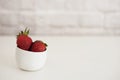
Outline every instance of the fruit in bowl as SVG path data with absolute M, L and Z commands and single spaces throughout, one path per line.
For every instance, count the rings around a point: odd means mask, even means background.
M 42 52 L 46 50 L 46 48 L 47 44 L 39 40 L 36 40 L 36 41 L 32 43 L 32 45 L 30 49 L 30 51 L 37 52 Z
M 47 51 L 46 53 L 47 48 L 47 44 L 40 40 L 36 40 L 33 42 L 32 38 L 27 34 L 29 34 L 29 30 L 26 28 L 25 30 L 20 32 L 17 36 L 16 45 L 17 43 L 16 54 L 16 61 L 19 68 L 23 70 L 29 71 L 33 71 L 41 69 L 44 65 L 46 61 L 47 55 Z
M 27 27 L 25 30 L 20 32 L 17 36 L 17 40 L 16 44 L 17 42 L 17 47 L 19 47 L 21 49 L 29 51 L 38 52 L 42 52 L 46 50 L 47 44 L 40 40 L 37 40 L 34 42 L 33 43 L 31 37 L 28 36 L 29 32 L 29 30 L 27 30 Z

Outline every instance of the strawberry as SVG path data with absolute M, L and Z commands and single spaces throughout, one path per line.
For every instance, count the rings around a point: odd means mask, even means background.
M 32 39 L 28 36 L 29 32 L 29 30 L 27 30 L 27 27 L 25 30 L 20 32 L 18 36 L 17 34 L 17 40 L 16 44 L 17 42 L 17 47 L 18 47 L 24 50 L 29 50 L 30 47 L 32 43 Z
M 33 42 L 32 47 L 31 45 L 30 51 L 37 52 L 42 52 L 46 50 L 47 44 L 39 40 L 35 40 L 37 41 Z

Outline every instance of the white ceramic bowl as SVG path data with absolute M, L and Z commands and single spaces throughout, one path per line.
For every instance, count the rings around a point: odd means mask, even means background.
M 46 61 L 47 55 L 46 51 L 42 52 L 36 52 L 26 51 L 21 49 L 17 47 L 16 50 L 16 61 L 19 68 L 24 70 L 31 71 L 35 71 L 41 69 L 44 65 Z

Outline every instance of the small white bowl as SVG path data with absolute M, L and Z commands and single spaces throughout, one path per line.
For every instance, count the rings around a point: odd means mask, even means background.
M 46 61 L 47 55 L 46 51 L 42 52 L 34 52 L 23 50 L 17 47 L 16 50 L 16 61 L 19 68 L 27 71 L 35 71 L 41 69 L 44 65 Z

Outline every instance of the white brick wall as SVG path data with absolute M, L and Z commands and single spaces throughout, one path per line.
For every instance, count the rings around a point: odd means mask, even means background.
M 96 10 L 97 11 L 101 11 L 105 12 L 112 11 L 119 11 L 120 9 L 120 0 L 86 0 L 86 9 L 90 11 L 92 10 L 92 11 Z
M 31 34 L 52 35 L 119 35 L 120 33 L 120 0 L 0 0 L 0 35 L 16 35 L 21 28 L 28 27 L 31 29 Z M 21 25 L 25 25 L 21 27 L 20 28 Z

